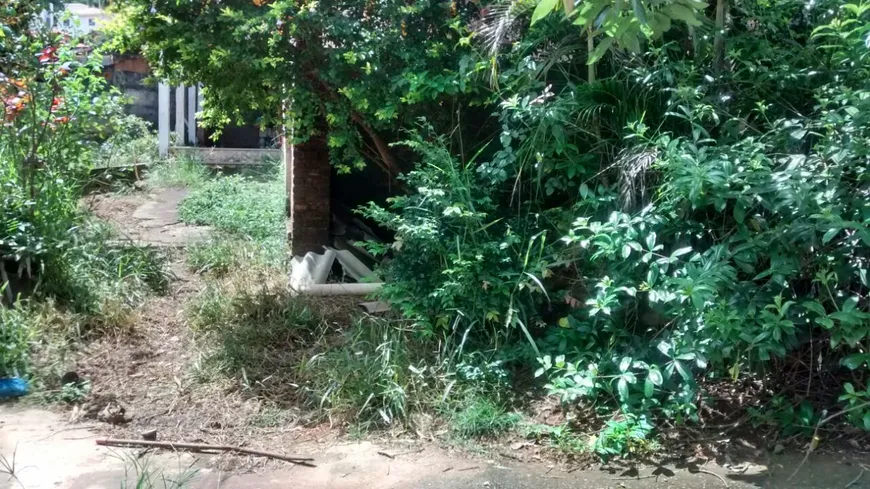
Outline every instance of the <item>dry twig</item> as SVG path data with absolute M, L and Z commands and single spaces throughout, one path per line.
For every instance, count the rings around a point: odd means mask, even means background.
M 789 477 L 786 481 L 790 481 L 801 469 L 808 459 L 810 454 L 817 448 L 819 439 L 818 436 L 821 426 L 838 417 L 848 413 L 865 407 L 870 406 L 870 401 L 868 401 L 840 411 L 839 412 L 821 419 L 817 424 L 814 430 L 810 444 L 802 460 L 796 469 Z
M 724 485 L 726 489 L 730 488 L 726 480 L 720 475 L 714 472 L 699 468 L 694 472 L 703 473 L 709 475 L 711 475 L 719 479 Z
M 166 448 L 177 450 L 206 451 L 218 451 L 252 455 L 281 460 L 308 467 L 315 467 L 309 462 L 314 460 L 310 458 L 297 457 L 234 446 L 193 443 L 164 442 L 126 439 L 97 439 L 95 444 L 103 446 L 129 447 L 133 446 Z
M 845 485 L 844 489 L 848 489 L 859 481 L 863 474 L 864 474 L 865 470 L 862 466 L 861 469 L 857 477 L 855 477 L 852 481 Z

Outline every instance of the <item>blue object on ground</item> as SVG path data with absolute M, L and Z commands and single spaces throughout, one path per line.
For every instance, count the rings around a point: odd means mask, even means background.
M 27 381 L 19 377 L 10 377 L 8 378 L 0 378 L 0 399 L 19 397 L 26 395 L 29 391 L 29 386 Z

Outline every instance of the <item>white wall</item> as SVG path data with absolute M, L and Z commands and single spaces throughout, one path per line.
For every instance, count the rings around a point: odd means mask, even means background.
M 62 11 L 53 10 L 45 11 L 41 14 L 42 22 L 69 34 L 74 35 L 86 35 L 100 27 L 101 24 L 109 20 L 110 16 L 102 10 L 79 3 L 66 3 Z

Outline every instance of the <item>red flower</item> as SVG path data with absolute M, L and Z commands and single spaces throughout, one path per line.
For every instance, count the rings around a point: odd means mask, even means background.
M 53 62 L 57 60 L 56 47 L 50 46 L 43 50 L 37 55 L 38 59 L 41 64 L 47 64 Z
M 4 101 L 6 121 L 10 122 L 16 118 L 25 108 L 30 99 L 29 95 L 25 92 L 18 92 L 17 95 L 5 98 Z

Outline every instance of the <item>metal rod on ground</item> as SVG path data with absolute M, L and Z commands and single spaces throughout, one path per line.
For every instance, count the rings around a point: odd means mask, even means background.
M 102 446 L 129 447 L 133 446 L 165 448 L 176 450 L 207 451 L 218 451 L 240 453 L 287 461 L 296 464 L 311 467 L 315 465 L 306 462 L 313 461 L 313 458 L 298 457 L 233 446 L 196 443 L 168 442 L 153 441 L 126 439 L 96 439 L 96 444 Z

